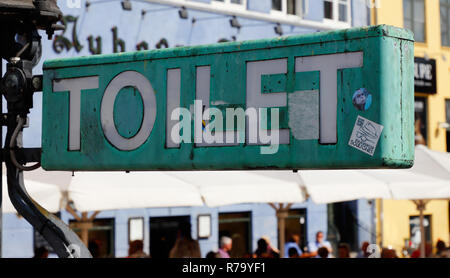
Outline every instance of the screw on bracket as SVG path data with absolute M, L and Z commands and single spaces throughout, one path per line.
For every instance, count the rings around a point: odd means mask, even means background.
M 32 81 L 31 81 L 34 91 L 37 92 L 42 91 L 43 77 L 42 75 L 36 75 L 32 77 Z

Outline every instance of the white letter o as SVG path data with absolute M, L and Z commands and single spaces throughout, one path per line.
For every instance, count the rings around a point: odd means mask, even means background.
M 108 85 L 103 96 L 101 104 L 101 122 L 103 131 L 108 141 L 119 150 L 128 151 L 134 150 L 140 147 L 148 139 L 154 125 L 156 117 L 156 100 L 154 91 L 148 79 L 143 75 L 135 71 L 126 71 L 117 75 Z M 139 92 L 143 101 L 143 118 L 140 129 L 136 135 L 131 138 L 125 138 L 120 135 L 117 130 L 114 123 L 114 104 L 118 93 L 123 87 L 135 87 Z

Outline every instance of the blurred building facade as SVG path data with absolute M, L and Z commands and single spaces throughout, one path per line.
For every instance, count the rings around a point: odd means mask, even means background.
M 450 0 L 371 0 L 371 24 L 386 24 L 409 29 L 414 32 L 415 44 L 415 138 L 416 144 L 423 144 L 434 150 L 441 151 L 450 151 L 450 129 L 448 125 L 450 121 Z M 414 203 L 410 201 L 401 201 L 385 200 L 377 202 L 378 227 L 379 241 L 385 246 L 390 246 L 396 249 L 398 256 L 404 247 L 417 247 L 417 241 L 420 241 L 420 231 L 418 231 L 418 212 Z M 449 244 L 449 200 L 433 200 L 427 204 L 425 214 L 425 232 L 427 241 L 435 245 L 439 238 Z
M 97 1 L 59 0 L 58 4 L 65 15 L 66 31 L 51 41 L 43 41 L 43 57 L 35 72 L 40 73 L 43 61 L 47 59 L 103 54 L 161 48 L 207 44 L 230 41 L 238 41 L 306 34 L 313 32 L 368 25 L 370 21 L 370 10 L 366 0 L 195 0 Z M 163 257 L 167 255 L 181 223 L 188 222 L 192 224 L 192 237 L 199 240 L 203 257 L 211 250 L 217 250 L 220 236 L 224 235 L 232 237 L 239 248 L 235 250 L 237 257 L 256 250 L 256 241 L 263 236 L 268 236 L 274 246 L 278 246 L 278 237 L 276 213 L 268 204 L 243 204 L 216 208 L 199 207 L 120 210 L 100 212 L 89 232 L 91 248 L 95 246 L 101 256 L 123 257 L 127 255 L 129 240 L 143 238 L 145 251 L 155 257 Z M 367 199 L 330 205 L 316 205 L 310 201 L 292 206 L 286 224 L 287 230 L 286 235 L 299 234 L 302 246 L 315 239 L 315 233 L 320 230 L 333 242 L 348 242 L 355 252 L 363 241 L 376 242 L 375 204 Z M 42 240 L 26 221 L 11 213 L 3 216 L 3 233 L 2 244 L 4 257 L 32 257 L 34 246 L 43 244 Z M 31 114 L 30 128 L 24 131 L 24 146 L 40 147 L 41 105 L 41 95 L 35 94 L 35 107 Z M 74 218 L 67 211 L 61 211 L 60 216 L 66 223 L 73 223 Z M 202 230 L 199 235 L 199 226 Z M 208 220 L 210 229 L 208 233 Z

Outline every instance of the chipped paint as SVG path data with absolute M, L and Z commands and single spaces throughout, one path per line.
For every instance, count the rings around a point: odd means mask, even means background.
M 289 126 L 292 136 L 297 140 L 310 140 L 319 139 L 319 90 L 311 90 L 309 91 L 301 91 L 292 93 L 288 95 Z

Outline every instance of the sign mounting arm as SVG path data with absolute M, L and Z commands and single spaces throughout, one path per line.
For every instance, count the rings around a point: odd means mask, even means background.
M 49 242 L 59 257 L 83 257 L 88 258 L 92 257 L 87 248 L 73 231 L 62 221 L 35 202 L 28 194 L 24 185 L 23 170 L 31 170 L 39 167 L 39 163 L 30 167 L 22 166 L 27 162 L 40 162 L 40 158 L 30 158 L 30 150 L 22 149 L 22 130 L 28 114 L 33 105 L 33 93 L 41 90 L 42 79 L 32 75 L 32 69 L 40 59 L 41 39 L 36 29 L 27 27 L 24 36 L 27 40 L 22 49 L 18 52 L 3 58 L 8 59 L 7 70 L 0 83 L 0 89 L 7 102 L 8 114 L 3 119 L 2 125 L 7 125 L 7 134 L 5 142 L 8 152 L 4 157 L 7 171 L 7 177 L 8 191 L 11 202 L 19 213 Z M 25 154 L 25 159 L 16 159 L 15 152 L 21 150 L 18 154 Z

